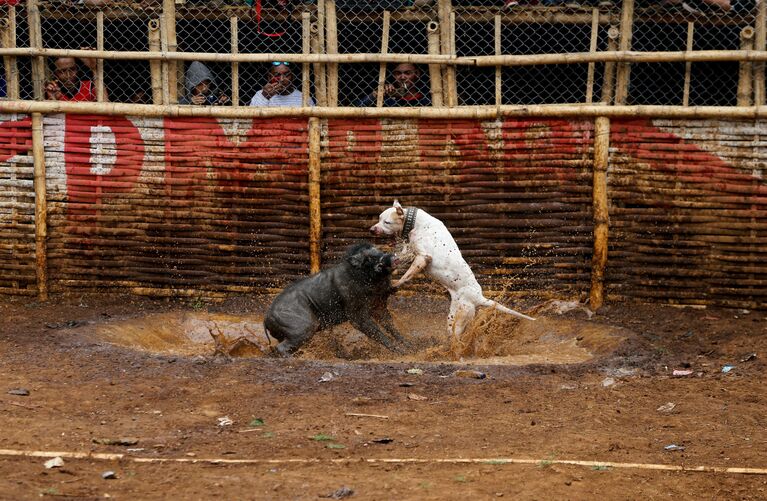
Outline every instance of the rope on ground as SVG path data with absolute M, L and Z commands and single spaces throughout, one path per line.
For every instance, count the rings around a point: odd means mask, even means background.
M 627 463 L 580 460 L 535 459 L 513 458 L 339 458 L 331 459 L 309 458 L 281 459 L 265 459 L 197 458 L 162 458 L 133 456 L 119 453 L 108 453 L 65 451 L 44 451 L 0 449 L 0 456 L 9 456 L 82 459 L 117 461 L 131 461 L 137 463 L 182 463 L 231 464 L 313 464 L 327 463 L 338 464 L 363 463 L 435 464 L 483 464 L 496 465 L 517 464 L 540 465 L 571 465 L 598 468 L 635 469 L 669 471 L 738 474 L 767 475 L 767 468 L 728 467 L 714 466 L 693 466 L 645 463 Z

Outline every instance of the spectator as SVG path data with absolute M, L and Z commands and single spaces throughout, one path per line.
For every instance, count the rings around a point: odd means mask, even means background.
M 422 91 L 420 82 L 421 72 L 419 68 L 410 63 L 401 63 L 396 66 L 392 72 L 394 83 L 388 83 L 384 85 L 384 94 L 383 105 L 387 107 L 406 107 L 431 106 L 431 100 L 428 94 Z M 365 107 L 373 107 L 377 105 L 377 99 L 378 91 L 376 88 L 372 93 L 359 100 L 355 105 Z
M 268 74 L 268 81 L 264 86 L 262 90 L 257 91 L 250 102 L 250 106 L 283 107 L 301 107 L 303 104 L 303 97 L 302 92 L 296 89 L 294 82 L 295 78 L 289 62 L 272 62 Z M 309 106 L 315 106 L 314 100 L 309 96 Z
M 47 82 L 44 89 L 47 100 L 72 101 L 88 101 L 95 102 L 97 99 L 97 87 L 92 78 L 94 72 L 96 68 L 96 60 L 93 58 L 80 58 L 80 61 L 91 71 L 91 78 L 81 78 L 77 62 L 75 58 L 65 57 L 59 57 L 54 62 L 53 78 Z M 105 101 L 108 100 L 105 91 Z
M 207 66 L 198 61 L 193 61 L 187 70 L 185 76 L 185 87 L 187 94 L 179 99 L 179 104 L 186 105 L 225 105 L 229 103 L 229 98 L 224 92 L 216 93 L 216 83 L 213 74 Z

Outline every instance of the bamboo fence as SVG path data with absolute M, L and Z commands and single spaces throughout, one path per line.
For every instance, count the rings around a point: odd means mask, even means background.
M 524 16 L 454 11 L 449 0 L 438 0 L 427 28 L 427 54 L 402 54 L 389 51 L 389 31 L 392 21 L 419 17 L 418 13 L 383 12 L 380 54 L 339 53 L 335 1 L 320 0 L 314 12 L 301 14 L 301 54 L 240 53 L 238 17 L 231 17 L 231 54 L 177 52 L 175 2 L 164 0 L 162 16 L 149 23 L 147 52 L 104 51 L 104 14 L 98 15 L 98 51 L 46 48 L 41 40 L 37 2 L 29 1 L 30 47 L 15 47 L 11 17 L 2 26 L 4 62 L 11 100 L 0 102 L 0 232 L 1 236 L 0 293 L 39 295 L 76 289 L 127 289 L 136 294 L 177 295 L 271 292 L 337 258 L 349 243 L 368 238 L 367 229 L 393 198 L 422 208 L 445 221 L 484 287 L 493 293 L 532 298 L 564 294 L 588 298 L 596 309 L 606 300 L 629 299 L 758 308 L 767 308 L 767 190 L 763 176 L 767 153 L 764 92 L 765 34 L 763 1 L 753 29 L 741 31 L 741 50 L 692 50 L 696 23 L 688 22 L 685 51 L 643 52 L 632 50 L 633 2 L 625 2 L 620 18 L 594 10 L 577 14 L 558 13 L 549 19 L 592 26 L 588 53 L 504 55 L 499 41 L 502 23 L 524 22 Z M 278 60 L 302 64 L 304 97 L 309 96 L 311 65 L 318 107 L 276 108 L 177 106 L 181 61 L 226 62 L 233 70 L 232 96 L 237 101 L 239 64 Z M 41 101 L 45 57 L 95 57 L 101 61 L 96 75 L 101 83 L 104 60 L 150 60 L 154 106 L 107 102 L 81 103 Z M 502 67 L 587 63 L 585 104 L 503 105 Z M 628 106 L 633 63 L 685 63 L 683 106 Z M 738 106 L 689 106 L 691 65 L 714 60 L 739 63 Z M 433 107 L 408 109 L 381 107 L 386 65 L 404 62 L 428 65 Z M 379 63 L 378 106 L 371 108 L 338 107 L 339 64 Z M 456 74 L 457 67 L 494 68 L 495 106 L 459 106 Z M 495 39 L 492 55 L 458 56 L 455 23 L 481 21 L 492 23 Z M 35 100 L 19 100 L 16 60 L 31 57 Z M 597 50 L 597 30 L 609 26 L 606 52 Z M 595 65 L 604 65 L 601 97 L 595 92 Z

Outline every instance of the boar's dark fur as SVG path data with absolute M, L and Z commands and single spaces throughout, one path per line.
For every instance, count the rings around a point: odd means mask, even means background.
M 380 325 L 402 345 L 405 341 L 395 327 L 387 306 L 387 299 L 394 291 L 390 284 L 394 256 L 384 253 L 368 242 L 352 245 L 338 264 L 306 278 L 297 281 L 288 286 L 274 299 L 265 316 L 264 325 L 269 335 L 280 341 L 276 349 L 279 355 L 287 357 L 319 331 L 349 321 L 355 328 L 392 351 L 402 352 L 381 329 Z

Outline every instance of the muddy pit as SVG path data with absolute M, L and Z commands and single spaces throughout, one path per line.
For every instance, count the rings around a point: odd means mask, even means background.
M 413 349 L 404 355 L 398 355 L 371 341 L 347 323 L 319 333 L 296 353 L 297 358 L 312 360 L 344 360 L 380 362 L 454 361 L 486 365 L 573 364 L 586 362 L 598 356 L 609 354 L 632 333 L 623 328 L 589 320 L 589 311 L 576 303 L 557 301 L 538 306 L 535 322 L 520 320 L 492 310 L 480 310 L 473 324 L 460 341 L 450 341 L 445 333 L 446 311 L 442 311 L 438 303 L 430 303 L 414 311 L 401 303 L 392 307 L 394 318 L 401 331 L 410 339 Z M 179 310 L 129 318 L 111 319 L 107 322 L 82 326 L 78 330 L 102 342 L 157 354 L 187 356 L 266 357 L 277 342 L 266 337 L 263 326 L 263 310 L 240 315 L 201 311 Z M 560 314 L 573 309 L 583 310 L 582 318 L 562 318 Z

